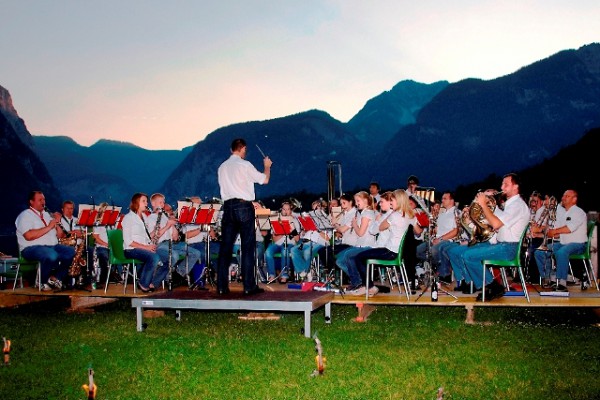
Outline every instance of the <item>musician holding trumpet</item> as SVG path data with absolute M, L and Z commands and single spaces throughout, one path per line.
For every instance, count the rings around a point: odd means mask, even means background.
M 454 271 L 463 267 L 470 277 L 476 288 L 481 288 L 483 280 L 482 269 L 482 260 L 488 259 L 509 260 L 514 259 L 516 252 L 520 251 L 518 244 L 522 233 L 529 223 L 530 217 L 529 207 L 520 195 L 520 178 L 514 173 L 509 173 L 503 177 L 501 189 L 506 198 L 503 209 L 496 207 L 494 211 L 490 208 L 488 196 L 494 195 L 489 191 L 477 193 L 474 202 L 480 206 L 483 214 L 494 232 L 493 236 L 487 241 L 475 243 L 471 246 L 456 246 L 447 251 Z M 486 300 L 491 300 L 504 295 L 504 286 L 495 281 L 490 271 L 486 270 L 486 282 L 490 282 L 484 287 Z M 480 301 L 484 298 L 480 293 L 476 299 Z
M 548 226 L 538 228 L 541 229 L 546 229 L 546 236 L 549 238 L 559 237 L 559 240 L 548 244 L 547 249 L 538 248 L 535 252 L 535 258 L 540 274 L 544 279 L 544 284 L 549 284 L 548 286 L 553 287 L 555 291 L 566 292 L 568 291 L 566 282 L 569 269 L 569 259 L 570 255 L 579 254 L 584 254 L 587 243 L 587 215 L 577 204 L 578 193 L 574 190 L 570 189 L 564 192 L 561 200 L 561 204 L 557 206 L 554 227 Z M 550 283 L 551 264 L 549 261 L 553 254 L 556 261 L 556 282 Z

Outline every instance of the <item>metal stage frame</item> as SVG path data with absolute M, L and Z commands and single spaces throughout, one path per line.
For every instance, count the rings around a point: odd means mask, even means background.
M 254 295 L 246 296 L 241 292 L 232 292 L 226 295 L 219 295 L 214 292 L 184 291 L 164 293 L 145 297 L 132 298 L 132 307 L 136 309 L 136 329 L 140 332 L 144 330 L 143 309 L 176 309 L 176 320 L 181 320 L 181 310 L 185 309 L 192 310 L 206 310 L 237 311 L 242 310 L 268 312 L 304 312 L 304 336 L 311 338 L 311 316 L 313 311 L 324 306 L 325 322 L 331 324 L 331 303 L 334 298 L 333 292 L 319 292 L 315 291 L 303 292 L 266 292 Z

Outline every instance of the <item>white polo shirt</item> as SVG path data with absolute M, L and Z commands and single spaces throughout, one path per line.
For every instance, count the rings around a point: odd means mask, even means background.
M 16 228 L 16 232 L 19 248 L 21 251 L 28 247 L 36 245 L 42 245 L 53 246 L 58 244 L 58 240 L 55 229 L 51 230 L 44 235 L 34 240 L 25 240 L 24 235 L 27 231 L 46 227 L 53 218 L 48 212 L 44 211 L 41 214 L 37 211 L 30 207 L 19 214 L 15 222 Z
M 248 161 L 233 153 L 227 160 L 222 163 L 218 169 L 218 180 L 220 188 L 221 198 L 224 201 L 237 198 L 249 201 L 255 200 L 254 184 L 257 183 L 263 185 L 267 177 L 265 174 L 260 172 Z

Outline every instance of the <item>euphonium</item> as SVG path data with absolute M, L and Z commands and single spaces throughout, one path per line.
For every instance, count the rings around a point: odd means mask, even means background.
M 542 251 L 548 251 L 547 243 L 548 239 L 548 230 L 554 223 L 556 219 L 557 202 L 555 197 L 553 195 L 549 200 L 547 205 L 542 214 L 538 223 L 539 226 L 543 226 L 543 240 L 541 245 L 536 249 Z
M 495 233 L 493 226 L 488 221 L 483 211 L 483 208 L 474 200 L 471 204 L 469 210 L 469 215 L 470 219 L 473 223 L 475 228 L 469 244 L 470 245 L 480 242 L 484 242 L 490 240 Z M 494 212 L 497 205 L 496 196 L 503 194 L 503 191 L 497 191 L 491 194 L 486 194 L 488 208 L 493 212 Z

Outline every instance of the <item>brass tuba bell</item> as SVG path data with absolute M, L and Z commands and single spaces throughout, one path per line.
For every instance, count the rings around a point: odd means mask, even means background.
M 482 207 L 474 199 L 469 208 L 469 215 L 470 219 L 473 224 L 473 234 L 469 243 L 470 246 L 476 243 L 489 241 L 495 233 L 494 229 L 485 216 Z M 502 192 L 495 192 L 486 196 L 487 200 L 486 203 L 492 212 L 494 212 L 497 205 L 496 196 L 503 194 Z

